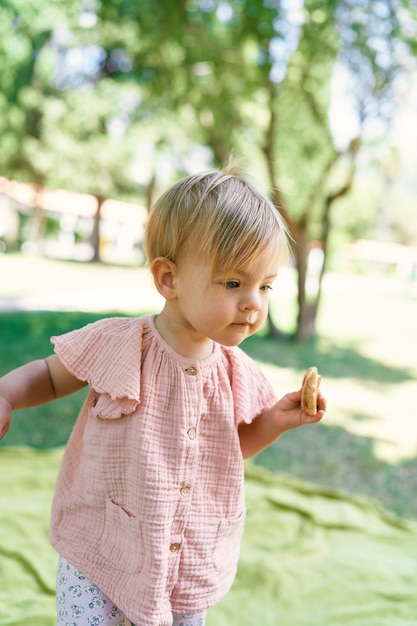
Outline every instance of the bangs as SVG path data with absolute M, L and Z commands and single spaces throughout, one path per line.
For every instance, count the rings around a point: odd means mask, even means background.
M 216 232 L 206 242 L 205 248 L 207 256 L 211 261 L 211 274 L 219 272 L 228 274 L 234 271 L 248 268 L 254 260 L 260 256 L 268 249 L 273 248 L 277 250 L 280 262 L 289 257 L 289 245 L 286 226 L 276 208 L 268 203 L 260 202 L 257 207 L 252 200 L 246 211 L 240 206 L 237 211 L 228 211 Z

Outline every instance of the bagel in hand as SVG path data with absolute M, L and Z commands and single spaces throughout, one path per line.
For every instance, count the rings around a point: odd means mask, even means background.
M 301 407 L 308 415 L 315 415 L 317 412 L 317 398 L 319 387 L 321 382 L 321 378 L 316 367 L 311 367 L 306 370 L 302 384 Z

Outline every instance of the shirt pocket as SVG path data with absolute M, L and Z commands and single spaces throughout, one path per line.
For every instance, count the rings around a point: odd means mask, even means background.
M 124 572 L 132 574 L 139 573 L 143 567 L 144 557 L 144 547 L 140 520 L 127 511 L 124 507 L 112 500 L 106 500 L 105 527 L 100 542 L 100 552 L 106 559 L 112 563 L 113 567 Z
M 246 510 L 243 510 L 239 515 L 228 520 L 224 520 L 219 523 L 213 554 L 213 564 L 216 570 L 220 572 L 226 571 L 237 566 L 240 551 L 240 547 L 243 534 L 246 514 Z

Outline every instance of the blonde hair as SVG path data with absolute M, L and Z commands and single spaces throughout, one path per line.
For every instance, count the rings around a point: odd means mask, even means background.
M 251 261 L 270 246 L 276 246 L 284 259 L 289 249 L 288 230 L 282 217 L 272 202 L 251 183 L 241 175 L 219 171 L 209 171 L 184 178 L 167 190 L 156 203 L 150 215 L 145 234 L 144 248 L 149 265 L 156 257 L 163 256 L 176 263 L 181 256 L 195 251 L 196 256 L 205 255 L 211 265 L 211 275 L 220 270 L 225 273 L 248 267 Z

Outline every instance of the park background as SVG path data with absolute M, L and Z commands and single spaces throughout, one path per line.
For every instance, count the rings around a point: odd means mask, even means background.
M 4 0 L 0 12 L 0 373 L 50 351 L 49 337 L 107 314 L 129 315 L 158 310 L 160 303 L 144 263 L 141 240 L 148 210 L 161 191 L 184 175 L 224 164 L 231 156 L 258 180 L 287 219 L 294 242 L 292 260 L 284 265 L 273 291 L 268 325 L 241 346 L 258 361 L 280 394 L 299 386 L 306 366 L 318 365 L 330 407 L 323 424 L 288 433 L 254 462 L 283 475 L 374 502 L 393 515 L 415 521 L 417 481 L 417 218 L 417 5 L 410 0 L 269 0 L 161 2 L 70 1 Z M 9 435 L 1 444 L 0 455 L 14 446 L 48 450 L 64 445 L 82 401 L 82 394 L 47 407 L 17 413 Z

